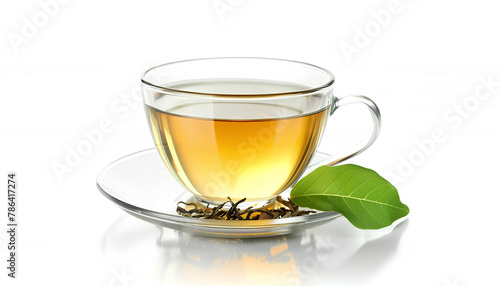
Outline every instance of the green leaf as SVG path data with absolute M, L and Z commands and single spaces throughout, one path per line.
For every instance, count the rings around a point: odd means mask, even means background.
M 330 167 L 326 166 L 321 166 L 300 180 L 293 188 L 291 192 L 291 199 L 297 206 L 307 207 L 324 211 L 335 211 L 341 213 L 355 226 L 362 229 L 379 229 L 390 225 L 398 219 L 408 215 L 409 211 L 409 207 L 401 202 L 396 188 L 390 183 L 372 170 L 351 164 Z

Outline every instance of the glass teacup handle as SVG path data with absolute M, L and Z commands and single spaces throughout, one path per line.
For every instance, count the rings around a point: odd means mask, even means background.
M 335 157 L 331 157 L 311 166 L 308 171 L 311 171 L 318 167 L 322 165 L 332 166 L 337 164 L 350 158 L 362 152 L 372 145 L 378 136 L 380 131 L 381 121 L 381 116 L 380 111 L 376 104 L 372 100 L 365 96 L 359 95 L 351 95 L 353 96 L 348 96 L 338 99 L 333 103 L 331 108 L 330 115 L 332 115 L 337 109 L 349 104 L 360 104 L 366 107 L 370 113 L 372 118 L 372 130 L 371 134 L 366 143 L 362 143 L 352 148 L 356 151 L 351 151 L 345 155 L 341 155 L 340 158 L 330 161 Z

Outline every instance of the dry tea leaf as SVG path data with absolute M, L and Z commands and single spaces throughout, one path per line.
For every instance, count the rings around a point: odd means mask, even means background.
M 284 200 L 279 196 L 275 199 L 284 206 L 277 209 L 269 209 L 266 207 L 257 208 L 249 207 L 243 210 L 237 207 L 247 199 L 244 198 L 234 203 L 229 196 L 227 201 L 211 208 L 208 205 L 205 209 L 200 207 L 195 203 L 188 203 L 181 201 L 177 203 L 177 213 L 183 216 L 204 219 L 231 220 L 254 220 L 277 219 L 290 217 L 307 215 L 311 213 L 315 213 L 315 211 L 303 210 L 299 210 L 299 207 L 293 203 L 290 199 Z M 230 208 L 226 210 L 223 207 L 230 203 Z

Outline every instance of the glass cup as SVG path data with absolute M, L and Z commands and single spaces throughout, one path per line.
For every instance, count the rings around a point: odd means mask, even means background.
M 182 186 L 194 194 L 199 201 L 212 204 L 219 204 L 226 201 L 229 196 L 234 202 L 246 197 L 245 205 L 258 207 L 273 201 L 275 197 L 295 183 L 305 171 L 317 148 L 329 117 L 340 107 L 354 102 L 366 106 L 373 118 L 372 132 L 366 143 L 347 155 L 321 162 L 317 165 L 333 165 L 362 152 L 374 142 L 380 130 L 380 113 L 374 102 L 363 96 L 334 97 L 332 89 L 334 78 L 331 72 L 310 64 L 288 60 L 261 58 L 207 58 L 170 63 L 154 67 L 145 72 L 142 78 L 143 98 L 150 128 L 158 151 L 170 172 Z

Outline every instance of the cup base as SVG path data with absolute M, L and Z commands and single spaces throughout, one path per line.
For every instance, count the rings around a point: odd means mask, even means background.
M 274 204 L 276 200 L 276 197 L 266 198 L 268 199 L 258 200 L 245 200 L 245 201 L 238 204 L 238 208 L 241 210 L 247 209 L 247 208 L 251 207 L 254 209 L 260 208 L 269 205 Z M 222 204 L 228 201 L 228 199 L 221 201 L 215 201 L 195 196 L 196 200 L 199 204 L 202 204 L 211 208 Z M 230 208 L 231 207 L 231 203 L 227 203 L 221 208 L 225 210 L 226 210 Z M 234 204 L 235 203 L 239 200 L 233 200 Z

